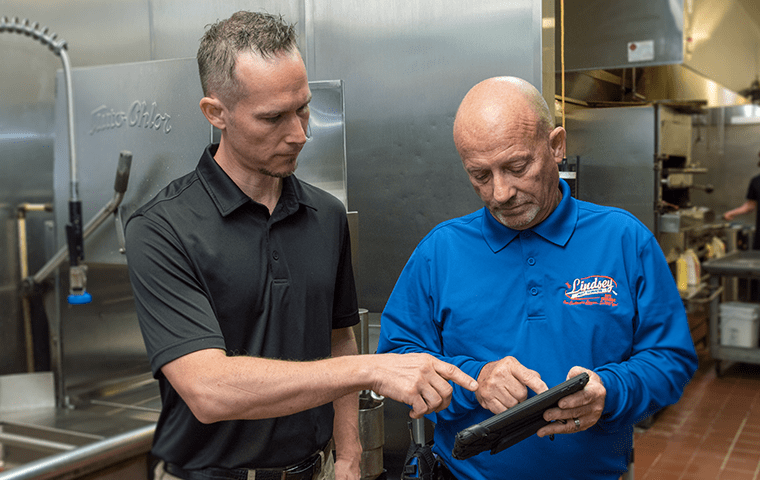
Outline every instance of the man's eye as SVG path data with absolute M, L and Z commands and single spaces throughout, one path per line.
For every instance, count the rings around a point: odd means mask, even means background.
M 269 123 L 277 123 L 281 117 L 278 115 L 279 116 L 270 117 L 266 117 L 264 120 Z
M 524 162 L 522 163 L 518 163 L 511 166 L 510 171 L 516 174 L 519 174 L 524 172 L 528 167 L 529 163 L 528 162 Z

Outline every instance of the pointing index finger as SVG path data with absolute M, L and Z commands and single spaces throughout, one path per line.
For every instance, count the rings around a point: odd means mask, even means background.
M 513 374 L 521 383 L 529 388 L 537 394 L 541 393 L 549 389 L 548 387 L 537 372 L 526 368 L 515 371 Z
M 476 391 L 478 387 L 478 382 L 455 366 L 439 360 L 435 365 L 436 372 L 444 379 L 453 381 L 455 383 L 470 391 Z

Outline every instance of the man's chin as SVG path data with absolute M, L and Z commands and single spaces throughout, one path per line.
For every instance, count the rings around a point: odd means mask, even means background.
M 289 172 L 283 172 L 273 173 L 269 175 L 273 177 L 282 179 L 287 178 L 293 175 L 295 171 L 291 171 Z
M 271 177 L 283 179 L 288 177 L 294 174 L 298 164 L 293 164 L 292 168 L 288 168 L 280 170 L 276 170 L 260 169 L 260 173 Z
M 510 215 L 506 215 L 498 211 L 494 212 L 492 211 L 493 216 L 497 219 L 497 221 L 503 225 L 516 230 L 520 230 L 525 228 L 530 225 L 535 218 L 537 212 L 525 212 L 520 214 Z

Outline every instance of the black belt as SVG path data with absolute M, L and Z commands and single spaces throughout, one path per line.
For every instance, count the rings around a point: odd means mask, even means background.
M 322 458 L 332 453 L 333 444 L 332 439 L 323 450 L 314 454 L 305 460 L 295 465 L 283 468 L 237 469 L 228 469 L 212 467 L 196 470 L 187 470 L 170 463 L 165 463 L 165 471 L 184 480 L 247 480 L 251 478 L 258 480 L 313 480 L 320 474 L 322 466 Z

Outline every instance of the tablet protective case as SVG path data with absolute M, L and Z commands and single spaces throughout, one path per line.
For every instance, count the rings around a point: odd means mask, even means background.
M 545 410 L 556 407 L 559 399 L 583 389 L 589 380 L 588 374 L 584 372 L 503 412 L 461 431 L 456 435 L 456 439 L 452 454 L 455 459 L 464 460 L 487 450 L 494 454 L 499 452 L 531 436 L 544 426 L 550 423 L 542 418 Z

